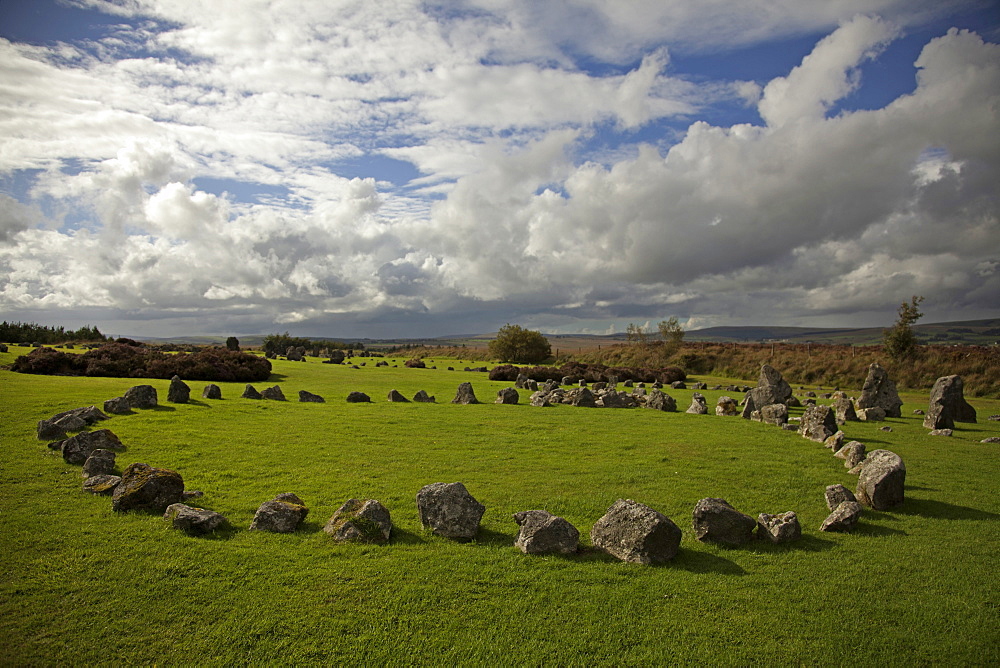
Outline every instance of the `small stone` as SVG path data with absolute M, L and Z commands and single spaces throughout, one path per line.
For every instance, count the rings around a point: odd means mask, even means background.
M 118 415 L 125 415 L 132 414 L 131 406 L 126 398 L 123 396 L 106 400 L 103 405 L 104 410 L 106 413 Z
M 497 397 L 495 401 L 496 404 L 513 405 L 517 405 L 519 398 L 519 394 L 515 388 L 503 388 L 497 392 Z
M 775 544 L 782 543 L 801 538 L 801 527 L 795 512 L 790 511 L 773 515 L 761 513 L 758 517 L 756 534 L 759 539 L 766 539 Z
M 389 541 L 392 525 L 389 511 L 378 500 L 368 499 L 364 500 L 349 499 L 333 514 L 322 530 L 338 541 L 377 544 L 384 544 Z
M 893 431 L 892 427 L 888 426 L 884 426 L 879 428 L 879 431 L 886 432 L 891 432 Z
M 104 474 L 89 477 L 83 483 L 83 490 L 96 495 L 112 495 L 121 481 L 121 477 L 114 475 Z
M 115 434 L 106 428 L 92 432 L 82 432 L 70 438 L 63 440 L 60 447 L 64 461 L 69 464 L 84 464 L 94 450 L 101 449 L 125 452 L 126 448 Z
M 250 384 L 246 384 L 244 391 L 241 396 L 241 398 L 259 400 L 263 398 L 260 392 L 256 390 L 254 386 Z
M 167 507 L 164 514 L 164 520 L 170 521 L 175 529 L 181 530 L 190 535 L 204 535 L 212 532 L 228 522 L 223 515 L 214 511 L 189 506 L 182 503 L 175 503 Z
M 830 532 L 849 532 L 854 529 L 859 519 L 862 512 L 862 506 L 856 502 L 846 501 L 839 504 L 824 521 L 820 527 L 819 531 Z
M 543 554 L 547 553 L 570 554 L 574 553 L 578 550 L 579 531 L 565 519 L 542 510 L 531 510 L 514 513 L 513 518 L 520 528 L 514 544 L 518 548 L 526 554 Z
M 740 413 L 737 402 L 730 397 L 725 395 L 719 397 L 715 410 L 716 416 L 738 416 Z
M 429 395 L 425 390 L 420 390 L 414 395 L 413 400 L 414 402 L 425 403 L 435 403 L 435 397 Z
M 461 482 L 452 483 L 435 483 L 424 486 L 416 495 L 418 514 L 422 525 L 437 535 L 458 540 L 471 540 L 476 536 L 485 507 L 472 496 Z
M 293 533 L 309 513 L 308 509 L 299 497 L 291 493 L 282 493 L 271 500 L 261 503 L 248 530 L 265 531 L 279 533 Z
M 953 435 L 953 430 L 949 428 L 943 428 L 939 429 L 935 429 L 929 432 L 928 435 L 935 436 L 945 436 L 949 437 Z
M 299 398 L 299 402 L 312 403 L 325 403 L 325 399 L 321 396 L 301 389 L 298 393 Z
M 168 390 L 167 401 L 174 403 L 188 403 L 190 396 L 190 387 L 185 383 L 176 375 L 172 377 Z
M 409 403 L 409 400 L 404 397 L 401 393 L 394 389 L 388 393 L 387 397 L 387 401 L 397 403 Z
M 203 389 L 202 397 L 207 399 L 218 400 L 222 399 L 221 389 L 218 385 L 214 384 L 209 384 Z
M 880 407 L 872 407 L 858 410 L 857 414 L 859 421 L 869 422 L 884 421 L 886 417 L 886 413 L 884 409 Z
M 982 443 L 991 444 L 1000 443 L 1000 437 L 988 437 L 983 439 L 979 442 Z
M 121 477 L 121 481 L 114 491 L 112 509 L 116 512 L 136 510 L 163 512 L 167 506 L 181 501 L 184 485 L 182 477 L 176 472 L 168 469 L 155 468 L 143 463 L 133 463 L 126 468 Z
M 680 528 L 669 518 L 645 505 L 630 499 L 618 499 L 593 526 L 590 535 L 592 544 L 622 561 L 641 564 L 661 563 L 673 559 L 679 550 L 682 534 Z
M 124 399 L 128 402 L 130 408 L 136 409 L 142 409 L 157 408 L 158 402 L 156 389 L 150 385 L 140 385 L 131 387 L 124 395 Z
M 799 434 L 808 439 L 821 443 L 837 432 L 836 414 L 831 407 L 823 405 L 807 407 L 799 423 Z
M 824 447 L 830 449 L 835 453 L 839 451 L 843 447 L 845 436 L 843 431 L 837 431 L 836 433 L 827 438 L 824 442 Z
M 451 403 L 456 404 L 462 404 L 467 405 L 480 403 L 475 396 L 471 382 L 464 382 L 459 385 L 455 398 L 454 398 Z
M 85 461 L 83 465 L 83 477 L 88 478 L 98 475 L 113 475 L 116 461 L 116 455 L 114 451 L 106 449 L 95 449 Z
M 287 401 L 279 385 L 275 385 L 264 390 L 261 393 L 262 398 L 266 400 L 279 401 Z
M 835 484 L 826 487 L 825 494 L 825 498 L 828 509 L 832 511 L 841 503 L 847 501 L 855 502 L 857 500 L 854 494 L 847 488 L 840 484 Z
M 731 545 L 741 545 L 750 541 L 757 523 L 753 518 L 738 511 L 722 498 L 704 498 L 697 503 L 693 512 L 693 527 L 696 539 L 706 542 L 713 542 Z
M 347 396 L 346 401 L 349 403 L 370 403 L 371 401 L 370 397 L 366 394 L 362 392 L 352 391 Z

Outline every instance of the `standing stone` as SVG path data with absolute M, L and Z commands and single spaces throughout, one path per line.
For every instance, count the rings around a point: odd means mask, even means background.
M 676 400 L 669 395 L 658 390 L 654 390 L 648 397 L 644 406 L 647 408 L 668 412 L 676 412 L 677 409 Z
M 258 392 L 254 386 L 250 384 L 246 384 L 244 391 L 241 396 L 241 398 L 251 399 L 255 400 L 259 400 L 263 398 L 260 392 Z
M 693 527 L 696 539 L 706 542 L 715 542 L 730 545 L 740 545 L 748 542 L 752 539 L 757 523 L 753 518 L 736 510 L 725 500 L 717 498 L 704 498 L 697 503 L 693 512 Z
M 831 407 L 823 405 L 807 407 L 801 419 L 798 432 L 805 438 L 821 443 L 838 431 L 834 412 Z
M 475 396 L 471 382 L 464 382 L 459 385 L 455 398 L 454 398 L 451 403 L 456 404 L 462 404 L 467 405 L 480 403 Z
M 882 408 L 885 412 L 885 416 L 897 418 L 901 416 L 901 409 L 902 403 L 893 381 L 889 379 L 887 372 L 877 363 L 872 363 L 870 367 L 857 404 L 857 409 L 863 409 L 877 407 Z
M 263 399 L 277 401 L 287 401 L 279 385 L 275 385 L 264 390 L 260 393 Z
M 782 543 L 801 538 L 801 527 L 795 512 L 790 511 L 774 515 L 761 513 L 758 517 L 756 534 L 759 539 L 766 539 L 775 544 Z
M 181 502 L 184 489 L 183 479 L 177 472 L 167 469 L 155 468 L 143 463 L 133 463 L 124 470 L 121 479 L 113 494 L 112 509 L 116 512 L 136 510 L 162 512 L 171 504 Z
M 516 389 L 512 388 L 503 388 L 497 392 L 497 397 L 495 401 L 496 404 L 516 405 L 519 399 L 519 395 Z
M 370 403 L 371 401 L 370 397 L 365 393 L 356 391 L 352 391 L 347 395 L 346 400 L 349 403 Z
M 183 531 L 192 536 L 209 534 L 228 522 L 223 515 L 214 511 L 189 506 L 178 502 L 167 507 L 163 515 L 164 520 L 170 521 L 173 528 Z
M 742 415 L 745 419 L 750 419 L 754 411 L 771 404 L 784 404 L 792 394 L 792 387 L 784 380 L 779 372 L 768 364 L 764 364 L 761 368 L 757 387 L 746 393 L 744 408 Z
M 854 494 L 847 488 L 840 484 L 836 484 L 825 487 L 825 499 L 828 509 L 832 511 L 841 503 L 847 501 L 856 502 L 857 500 Z
M 852 469 L 866 459 L 866 447 L 861 443 L 857 441 L 851 441 L 842 447 L 841 449 L 834 453 L 834 456 L 845 460 L 845 468 Z
M 420 390 L 414 395 L 413 400 L 414 402 L 427 403 L 435 403 L 435 397 L 428 395 L 426 391 Z
M 60 449 L 65 462 L 69 464 L 84 464 L 94 451 L 98 449 L 117 451 L 125 451 L 126 449 L 117 435 L 107 429 L 103 429 L 92 432 L 82 432 L 61 442 Z
M 516 378 L 515 383 L 515 388 L 520 389 L 527 389 L 526 384 L 529 379 L 527 375 L 523 373 L 519 373 Z
M 384 544 L 388 542 L 391 534 L 392 524 L 389 511 L 378 501 L 373 499 L 350 499 L 336 510 L 322 530 L 340 542 L 352 542 L 376 544 Z
M 387 401 L 395 403 L 409 403 L 409 400 L 404 397 L 401 393 L 394 389 L 390 390 L 387 396 Z
M 580 407 L 597 407 L 596 398 L 589 388 L 585 387 L 582 387 L 576 391 L 571 403 L 573 406 Z
M 85 461 L 83 465 L 83 477 L 88 478 L 97 475 L 113 475 L 116 461 L 116 455 L 114 451 L 102 448 L 93 450 L 90 455 Z
M 128 400 L 123 396 L 106 400 L 103 405 L 104 410 L 106 413 L 118 415 L 125 415 L 132 414 L 133 412 Z
M 126 391 L 124 397 L 131 408 L 135 408 L 144 409 L 157 407 L 158 401 L 156 389 L 150 385 L 141 385 L 133 387 Z
M 514 513 L 513 518 L 520 528 L 514 544 L 518 548 L 526 554 L 539 554 L 550 553 L 569 554 L 574 553 L 578 550 L 579 531 L 569 522 L 563 518 L 551 514 L 544 510 L 531 510 Z
M 827 438 L 824 442 L 824 447 L 830 449 L 836 454 L 844 445 L 845 435 L 843 431 L 838 430 L 837 432 Z
M 859 419 L 853 403 L 849 397 L 844 392 L 839 392 L 836 397 L 833 406 L 838 424 L 842 424 L 851 421 L 858 421 Z
M 927 429 L 954 429 L 954 422 L 977 423 L 977 417 L 976 410 L 964 399 L 964 383 L 960 375 L 951 375 L 938 378 L 931 390 L 929 405 L 923 425 Z
M 314 403 L 325 403 L 325 399 L 321 396 L 301 389 L 298 393 L 299 398 L 299 402 Z
M 422 525 L 442 537 L 460 540 L 471 540 L 476 536 L 485 507 L 472 496 L 461 482 L 452 483 L 435 483 L 424 486 L 416 495 L 418 514 Z
M 293 533 L 309 513 L 308 509 L 300 498 L 292 493 L 284 493 L 277 495 L 274 499 L 265 502 L 260 505 L 248 530 L 255 530 L 282 533 Z
M 593 526 L 590 534 L 592 545 L 625 562 L 644 564 L 660 563 L 673 559 L 679 550 L 682 533 L 678 526 L 667 517 L 643 504 L 630 499 L 618 499 Z
M 862 512 L 862 507 L 859 503 L 850 501 L 844 501 L 837 505 L 824 521 L 820 527 L 819 531 L 830 532 L 850 532 L 855 528 Z
M 176 375 L 172 377 L 168 390 L 167 401 L 173 403 L 188 403 L 190 396 L 190 387 L 179 378 L 180 377 Z
M 222 399 L 221 389 L 218 385 L 214 384 L 209 384 L 203 389 L 202 397 L 208 399 L 218 400 Z
M 737 402 L 730 397 L 725 395 L 719 397 L 715 411 L 717 416 L 735 416 L 740 415 Z
M 868 454 L 859 475 L 859 481 L 855 494 L 858 501 L 877 510 L 886 510 L 904 502 L 904 491 L 906 468 L 901 458 L 889 450 L 879 449 Z
M 697 414 L 704 415 L 708 413 L 707 402 L 704 396 L 697 392 L 692 394 L 692 401 L 689 407 L 685 412 L 689 414 Z

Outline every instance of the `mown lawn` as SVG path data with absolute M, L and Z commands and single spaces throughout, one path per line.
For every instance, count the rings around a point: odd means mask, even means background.
M 227 515 L 233 527 L 210 538 L 188 538 L 154 515 L 112 513 L 109 499 L 82 493 L 80 471 L 35 439 L 35 422 L 58 411 L 103 402 L 142 380 L 26 376 L 0 370 L 0 517 L 3 523 L 0 583 L 0 663 L 7 665 L 94 664 L 495 664 L 511 665 L 788 664 L 998 664 L 1000 590 L 995 558 L 1000 546 L 1000 446 L 977 443 L 1000 432 L 998 401 L 972 400 L 981 422 L 962 426 L 952 438 L 928 436 L 913 408 L 926 408 L 926 394 L 905 395 L 904 418 L 887 420 L 891 434 L 865 422 L 846 425 L 847 437 L 900 453 L 908 468 L 906 504 L 891 512 L 867 512 L 855 534 L 820 534 L 826 485 L 857 482 L 829 451 L 792 433 L 738 419 L 636 410 L 531 407 L 494 405 L 495 391 L 510 384 L 487 381 L 485 374 L 444 370 L 467 363 L 435 359 L 438 369 L 409 369 L 399 368 L 365 368 L 277 361 L 274 378 L 290 401 L 285 403 L 239 399 L 243 384 L 222 384 L 222 401 L 201 400 L 202 383 L 192 383 L 192 404 L 166 404 L 167 381 L 155 381 L 162 407 L 105 421 L 130 449 L 118 457 L 119 468 L 136 461 L 179 471 L 189 488 L 206 492 L 196 503 Z M 634 498 L 670 516 L 685 532 L 680 554 L 667 566 L 649 567 L 620 563 L 589 548 L 589 528 L 617 498 Z M 719 496 L 750 515 L 796 510 L 805 536 L 793 545 L 722 548 L 694 540 L 690 513 L 700 497 Z M 487 508 L 477 541 L 457 544 L 421 530 L 413 497 L 425 483 L 461 481 Z M 350 497 L 379 499 L 393 513 L 393 542 L 382 547 L 334 544 L 320 528 L 338 506 Z M 515 550 L 513 513 L 535 507 L 563 516 L 580 528 L 583 550 L 572 557 L 532 557 Z M 297 493 L 311 509 L 304 527 L 290 536 L 246 531 L 258 504 L 285 490 Z M 437 397 L 437 404 L 392 404 L 384 400 L 390 388 L 410 397 L 420 388 Z M 471 381 L 482 405 L 449 404 L 462 381 Z M 367 392 L 375 404 L 348 404 L 343 400 L 352 389 Z M 297 403 L 300 388 L 325 396 L 326 404 Z M 669 391 L 684 411 L 692 391 Z M 4 365 L 25 350 L 14 348 L 0 358 Z M 722 392 L 705 392 L 711 406 Z

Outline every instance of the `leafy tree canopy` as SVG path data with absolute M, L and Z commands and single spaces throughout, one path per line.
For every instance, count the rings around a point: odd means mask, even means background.
M 497 359 L 502 362 L 525 363 L 538 364 L 551 356 L 551 347 L 548 341 L 540 332 L 525 329 L 517 325 L 512 325 L 508 323 L 499 330 L 495 339 L 489 343 L 488 349 L 490 357 Z

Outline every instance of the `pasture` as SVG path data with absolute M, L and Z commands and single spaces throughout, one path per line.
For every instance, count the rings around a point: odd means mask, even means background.
M 0 370 L 0 516 L 2 520 L 0 591 L 0 663 L 7 665 L 96 664 L 474 665 L 837 664 L 995 664 L 1000 662 L 1000 581 L 995 564 L 1000 547 L 1000 446 L 978 441 L 1000 434 L 1000 424 L 985 418 L 1000 411 L 1000 401 L 968 398 L 979 414 L 979 424 L 959 424 L 952 438 L 928 436 L 913 408 L 926 408 L 927 393 L 903 393 L 903 418 L 843 426 L 848 438 L 898 453 L 907 464 L 907 501 L 893 512 L 866 511 L 854 534 L 821 533 L 825 486 L 839 482 L 853 490 L 856 480 L 828 450 L 791 432 L 740 419 L 685 414 L 692 390 L 668 390 L 681 412 L 528 406 L 526 391 L 517 406 L 494 405 L 496 391 L 511 384 L 487 381 L 486 374 L 444 370 L 467 362 L 433 358 L 436 369 L 404 369 L 401 358 L 387 358 L 399 368 L 342 366 L 278 360 L 269 385 L 280 384 L 289 402 L 241 400 L 242 384 L 221 384 L 223 400 L 201 399 L 202 383 L 192 383 L 191 404 L 166 403 L 168 381 L 32 376 Z M 102 402 L 141 382 L 157 387 L 161 407 L 103 421 L 127 446 L 118 469 L 136 461 L 176 470 L 205 497 L 190 502 L 225 514 L 233 527 L 208 538 L 187 537 L 154 514 L 112 513 L 110 499 L 82 492 L 80 472 L 35 438 L 35 423 L 60 411 Z M 591 525 L 619 498 L 633 498 L 669 516 L 684 532 L 680 554 L 669 564 L 652 567 L 621 563 L 588 547 Z M 721 497 L 748 515 L 796 510 L 805 534 L 796 543 L 725 548 L 694 540 L 690 512 L 702 497 Z M 413 496 L 425 483 L 461 481 L 487 509 L 476 541 L 458 544 L 422 530 Z M 388 546 L 337 545 L 320 529 L 335 509 L 351 497 L 379 499 L 391 512 L 395 531 Z M 581 531 L 581 552 L 569 557 L 526 556 L 514 548 L 514 512 L 537 508 L 563 516 Z M 258 504 L 281 492 L 296 492 L 311 510 L 305 524 L 292 535 L 246 531 Z M 391 388 L 410 398 L 421 388 L 438 399 L 434 405 L 384 401 Z M 462 381 L 470 381 L 482 405 L 449 404 Z M 373 404 L 347 404 L 343 398 L 355 389 L 371 395 Z M 301 389 L 325 396 L 325 405 L 296 402 Z M 12 347 L 0 366 L 28 349 Z M 705 391 L 710 408 L 724 392 Z

